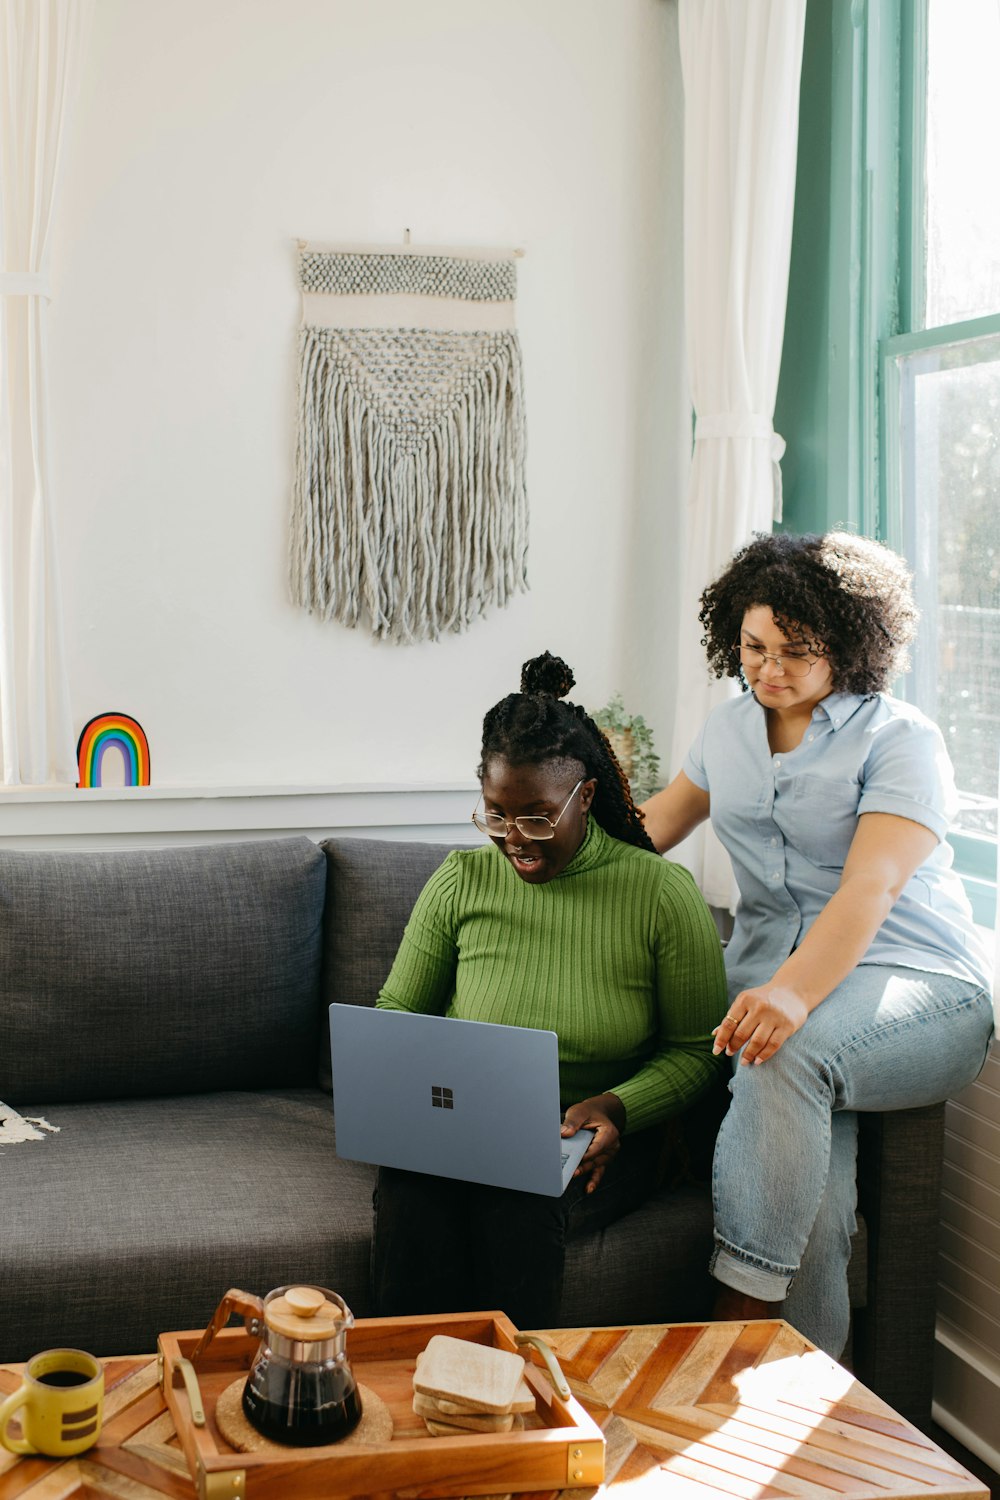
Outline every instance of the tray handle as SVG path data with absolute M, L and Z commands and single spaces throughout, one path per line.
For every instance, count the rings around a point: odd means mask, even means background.
M 174 1369 L 181 1375 L 191 1411 L 193 1425 L 200 1428 L 206 1426 L 206 1421 L 203 1402 L 196 1372 L 190 1361 L 182 1356 L 175 1361 Z
M 520 1346 L 530 1345 L 537 1349 L 546 1367 L 550 1380 L 557 1395 L 565 1402 L 571 1399 L 571 1390 L 567 1381 L 549 1344 L 537 1335 L 518 1332 L 515 1336 L 515 1342 Z
M 232 1287 L 226 1293 L 218 1305 L 209 1323 L 190 1356 L 191 1363 L 195 1364 L 203 1355 L 214 1337 L 226 1324 L 233 1312 L 242 1316 L 246 1330 L 251 1335 L 259 1334 L 263 1326 L 263 1302 L 261 1298 Z

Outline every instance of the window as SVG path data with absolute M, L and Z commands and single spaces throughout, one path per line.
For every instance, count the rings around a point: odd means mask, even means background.
M 1000 134 L 1000 11 L 995 0 L 927 0 L 913 28 L 904 28 L 902 66 L 910 107 L 901 129 L 902 204 L 910 206 L 900 228 L 899 320 L 906 330 L 882 341 L 883 509 L 885 538 L 907 556 L 914 568 L 922 622 L 911 676 L 903 690 L 941 725 L 955 768 L 962 803 L 954 846 L 979 922 L 994 922 L 1000 728 L 1000 351 L 1000 196 L 992 191 L 994 143 Z
M 954 762 L 962 801 L 959 831 L 951 841 L 979 923 L 993 924 L 996 891 L 998 718 L 1000 705 L 1000 202 L 993 159 L 1000 134 L 1000 4 L 984 0 L 808 0 L 795 232 L 778 429 L 793 437 L 786 474 L 786 523 L 791 531 L 842 525 L 883 538 L 911 561 L 923 615 L 912 672 L 893 688 L 920 704 L 941 725 Z M 935 1418 L 979 1452 L 1000 1453 L 1000 1044 L 995 1044 L 983 1075 L 947 1108 L 935 1384 Z
M 927 9 L 923 170 L 925 206 L 924 301 L 923 323 L 929 328 L 953 324 L 1000 312 L 1000 199 L 995 191 L 995 150 L 1000 128 L 1000 96 L 996 84 L 1000 53 L 1000 9 L 994 0 L 929 0 Z

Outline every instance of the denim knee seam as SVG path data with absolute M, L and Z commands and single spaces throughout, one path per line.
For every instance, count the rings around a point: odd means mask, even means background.
M 849 1056 L 860 1048 L 867 1047 L 875 1039 L 884 1037 L 896 1031 L 900 1032 L 925 1025 L 980 1004 L 986 998 L 992 1006 L 992 999 L 983 988 L 974 993 L 929 1014 L 903 1016 L 886 1020 L 878 1026 L 874 1026 L 862 1033 L 857 1033 L 845 1040 L 842 1046 L 826 1060 L 824 1066 L 828 1070 L 836 1067 L 841 1059 Z

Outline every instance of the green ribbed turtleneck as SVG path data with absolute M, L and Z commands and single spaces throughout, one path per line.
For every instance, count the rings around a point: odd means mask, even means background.
M 591 817 L 585 839 L 568 867 L 552 880 L 535 886 L 522 880 L 495 845 L 451 853 L 421 891 L 378 1006 L 552 1030 L 558 1034 L 562 1107 L 605 1092 L 615 1092 L 625 1105 L 629 1132 L 654 1124 L 692 1103 L 716 1072 L 711 1032 L 726 1010 L 726 987 L 720 942 L 708 910 L 686 869 L 612 838 Z

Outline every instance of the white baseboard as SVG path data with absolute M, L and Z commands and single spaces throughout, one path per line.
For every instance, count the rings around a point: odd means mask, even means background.
M 973 1454 L 996 1471 L 1000 1473 L 1000 1362 L 993 1360 L 986 1350 L 977 1351 L 960 1333 L 939 1321 L 936 1335 L 933 1419 Z
M 482 840 L 471 824 L 471 813 L 480 790 L 473 781 L 466 784 L 418 785 L 385 784 L 279 788 L 175 787 L 34 790 L 0 795 L 0 848 L 11 850 L 78 850 L 181 845 L 275 837 L 299 832 L 317 840 L 334 835 L 477 844 Z

